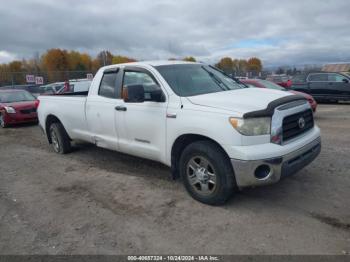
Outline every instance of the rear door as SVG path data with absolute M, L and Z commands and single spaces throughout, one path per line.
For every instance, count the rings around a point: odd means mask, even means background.
M 310 73 L 307 79 L 307 81 L 309 85 L 310 90 L 310 94 L 316 98 L 325 98 L 329 97 L 332 93 L 333 92 L 329 89 L 328 82 L 328 77 L 327 73 Z
M 332 92 L 333 93 L 335 98 L 340 99 L 344 99 L 346 100 L 350 98 L 350 85 L 349 80 L 346 76 L 336 73 L 329 73 L 328 76 L 328 84 L 329 88 Z
M 116 112 L 115 107 L 121 104 L 120 89 L 121 89 L 122 73 L 118 67 L 113 69 L 108 69 L 104 71 L 98 89 L 97 93 L 89 93 L 86 106 L 86 116 L 90 133 L 91 133 L 93 142 L 98 146 L 114 150 L 118 150 L 118 135 L 116 127 L 117 125 L 115 116 Z
M 150 159 L 163 162 L 165 161 L 166 133 L 166 115 L 167 105 L 165 93 L 155 76 L 149 71 L 143 68 L 137 67 L 126 67 L 124 70 L 123 83 L 122 88 L 133 85 L 142 85 L 145 91 L 144 95 L 145 101 L 140 103 L 128 102 L 122 101 L 122 104 L 116 115 L 116 120 L 119 124 L 117 126 L 119 138 L 119 150 L 123 152 Z M 152 100 L 152 92 L 161 92 L 161 96 L 165 99 L 157 102 Z

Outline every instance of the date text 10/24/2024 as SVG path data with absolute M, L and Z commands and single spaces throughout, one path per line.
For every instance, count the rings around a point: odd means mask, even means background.
M 202 255 L 196 256 L 183 256 L 179 255 L 179 256 L 174 255 L 171 255 L 167 256 L 129 256 L 127 257 L 128 261 L 220 261 L 219 257 L 215 256 L 209 256 L 205 255 L 201 256 Z

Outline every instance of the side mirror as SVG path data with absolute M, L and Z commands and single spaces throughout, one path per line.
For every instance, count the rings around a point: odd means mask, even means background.
M 141 85 L 132 85 L 128 86 L 124 86 L 123 89 L 123 93 L 122 95 L 125 102 L 130 103 L 143 103 L 145 100 L 145 94 L 144 87 Z
M 342 80 L 344 83 L 349 83 L 349 80 L 345 78 Z
M 152 91 L 150 94 L 150 101 L 159 102 L 165 102 L 165 98 L 163 92 L 160 90 L 154 90 L 156 91 Z

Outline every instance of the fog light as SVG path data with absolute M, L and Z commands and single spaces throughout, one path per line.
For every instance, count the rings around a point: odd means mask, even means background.
M 267 165 L 261 165 L 257 167 L 255 171 L 255 177 L 259 179 L 263 179 L 269 176 L 271 172 L 271 168 Z

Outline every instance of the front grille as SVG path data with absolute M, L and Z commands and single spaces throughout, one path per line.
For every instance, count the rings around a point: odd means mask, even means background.
M 38 110 L 35 108 L 31 108 L 29 109 L 23 109 L 19 111 L 23 114 L 29 114 L 34 113 Z
M 283 119 L 283 124 L 282 128 L 283 132 L 283 141 L 285 142 L 294 138 L 300 135 L 313 128 L 314 127 L 314 123 L 313 114 L 311 109 L 309 109 L 304 111 L 288 116 Z

